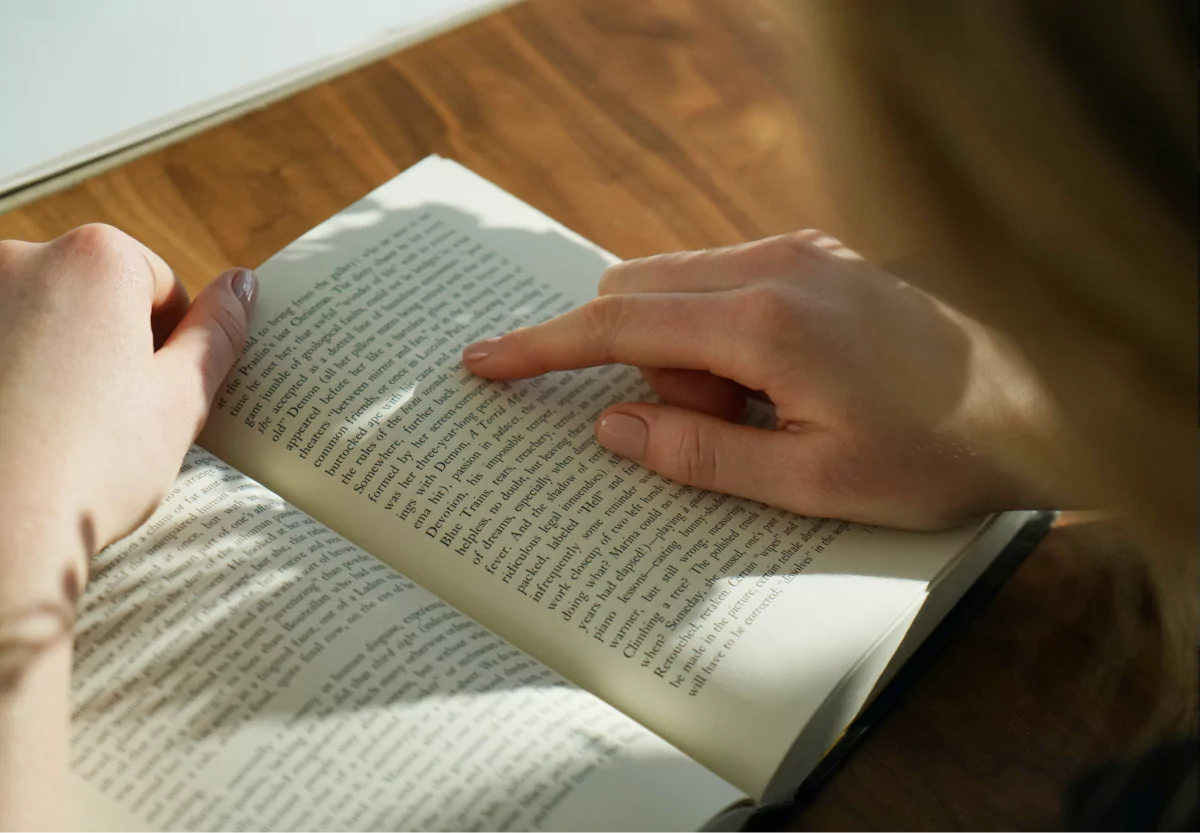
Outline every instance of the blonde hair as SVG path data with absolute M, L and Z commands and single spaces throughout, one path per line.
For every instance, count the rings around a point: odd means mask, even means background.
M 1084 501 L 1115 510 L 1127 521 L 1159 593 L 1161 618 L 1193 698 L 1197 671 L 1198 461 L 1197 5 L 1167 0 L 1109 3 L 1032 0 L 850 3 L 802 4 L 836 93 L 824 102 L 840 150 L 833 163 L 847 168 L 838 178 L 857 229 L 889 246 L 920 246 L 936 253 L 939 267 L 926 287 L 1009 335 L 1054 398 L 1065 427 L 1036 446 L 1016 452 L 1021 467 Z M 1182 696 L 1177 703 L 1185 713 L 1193 703 Z

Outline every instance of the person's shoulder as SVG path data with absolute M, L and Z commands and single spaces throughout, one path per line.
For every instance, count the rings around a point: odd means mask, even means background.
M 1172 741 L 1156 747 L 1141 756 L 1111 763 L 1090 772 L 1072 785 L 1065 800 L 1065 827 L 1070 830 L 1197 830 L 1199 826 L 1199 739 L 1195 736 Z

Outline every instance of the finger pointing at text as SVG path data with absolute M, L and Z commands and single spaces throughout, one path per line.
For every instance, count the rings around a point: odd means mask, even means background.
M 513 379 L 613 363 L 640 367 L 663 403 L 622 402 L 603 411 L 595 435 L 604 447 L 679 482 L 749 498 L 805 514 L 916 528 L 945 526 L 982 512 L 1022 505 L 1028 496 L 983 453 L 990 440 L 1010 422 L 1021 423 L 1016 367 L 984 328 L 887 273 L 868 265 L 828 235 L 803 231 L 732 248 L 648 258 L 615 266 L 602 279 L 598 298 L 557 318 L 467 346 L 462 353 L 467 370 L 489 379 Z M 764 393 L 777 408 L 776 431 L 739 424 L 747 395 Z

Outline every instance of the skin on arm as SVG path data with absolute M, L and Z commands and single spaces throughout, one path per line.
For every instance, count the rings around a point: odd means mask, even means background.
M 60 828 L 65 820 L 69 725 L 69 690 L 75 603 L 87 579 L 89 559 L 101 548 L 132 530 L 151 513 L 173 480 L 185 452 L 204 421 L 213 396 L 241 349 L 256 283 L 249 270 L 231 270 L 215 280 L 190 306 L 181 284 L 160 257 L 111 226 L 83 226 L 46 245 L 0 240 L 0 445 L 4 476 L 0 483 L 0 829 Z
M 1049 428 L 1049 407 L 1033 378 L 995 333 L 864 260 L 821 232 L 801 232 L 725 249 L 658 256 L 616 265 L 602 277 L 598 299 L 550 321 L 468 346 L 463 352 L 466 368 L 485 378 L 510 379 L 611 363 L 639 366 L 662 403 L 620 403 L 603 411 L 595 429 L 602 445 L 676 481 L 758 500 L 803 514 L 918 529 L 945 527 L 994 510 L 1046 506 L 1047 500 L 995 463 L 1008 438 Z M 773 432 L 740 423 L 749 396 L 771 400 L 778 420 Z

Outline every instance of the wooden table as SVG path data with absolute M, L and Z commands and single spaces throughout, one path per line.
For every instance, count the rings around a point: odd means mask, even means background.
M 622 257 L 728 244 L 804 227 L 820 227 L 856 244 L 812 159 L 806 89 L 797 58 L 807 54 L 806 36 L 775 1 L 758 0 L 532 0 L 129 163 L 0 216 L 0 236 L 46 241 L 83 222 L 118 225 L 163 255 L 193 292 L 229 265 L 256 265 L 296 237 L 431 152 L 454 158 Z M 1083 768 L 1121 751 L 1144 726 L 1153 705 L 1155 638 L 1144 611 L 1137 571 L 1088 535 L 1095 526 L 1076 518 L 1059 526 L 805 810 L 792 819 L 794 828 L 1040 828 L 1057 825 L 1062 789 Z

